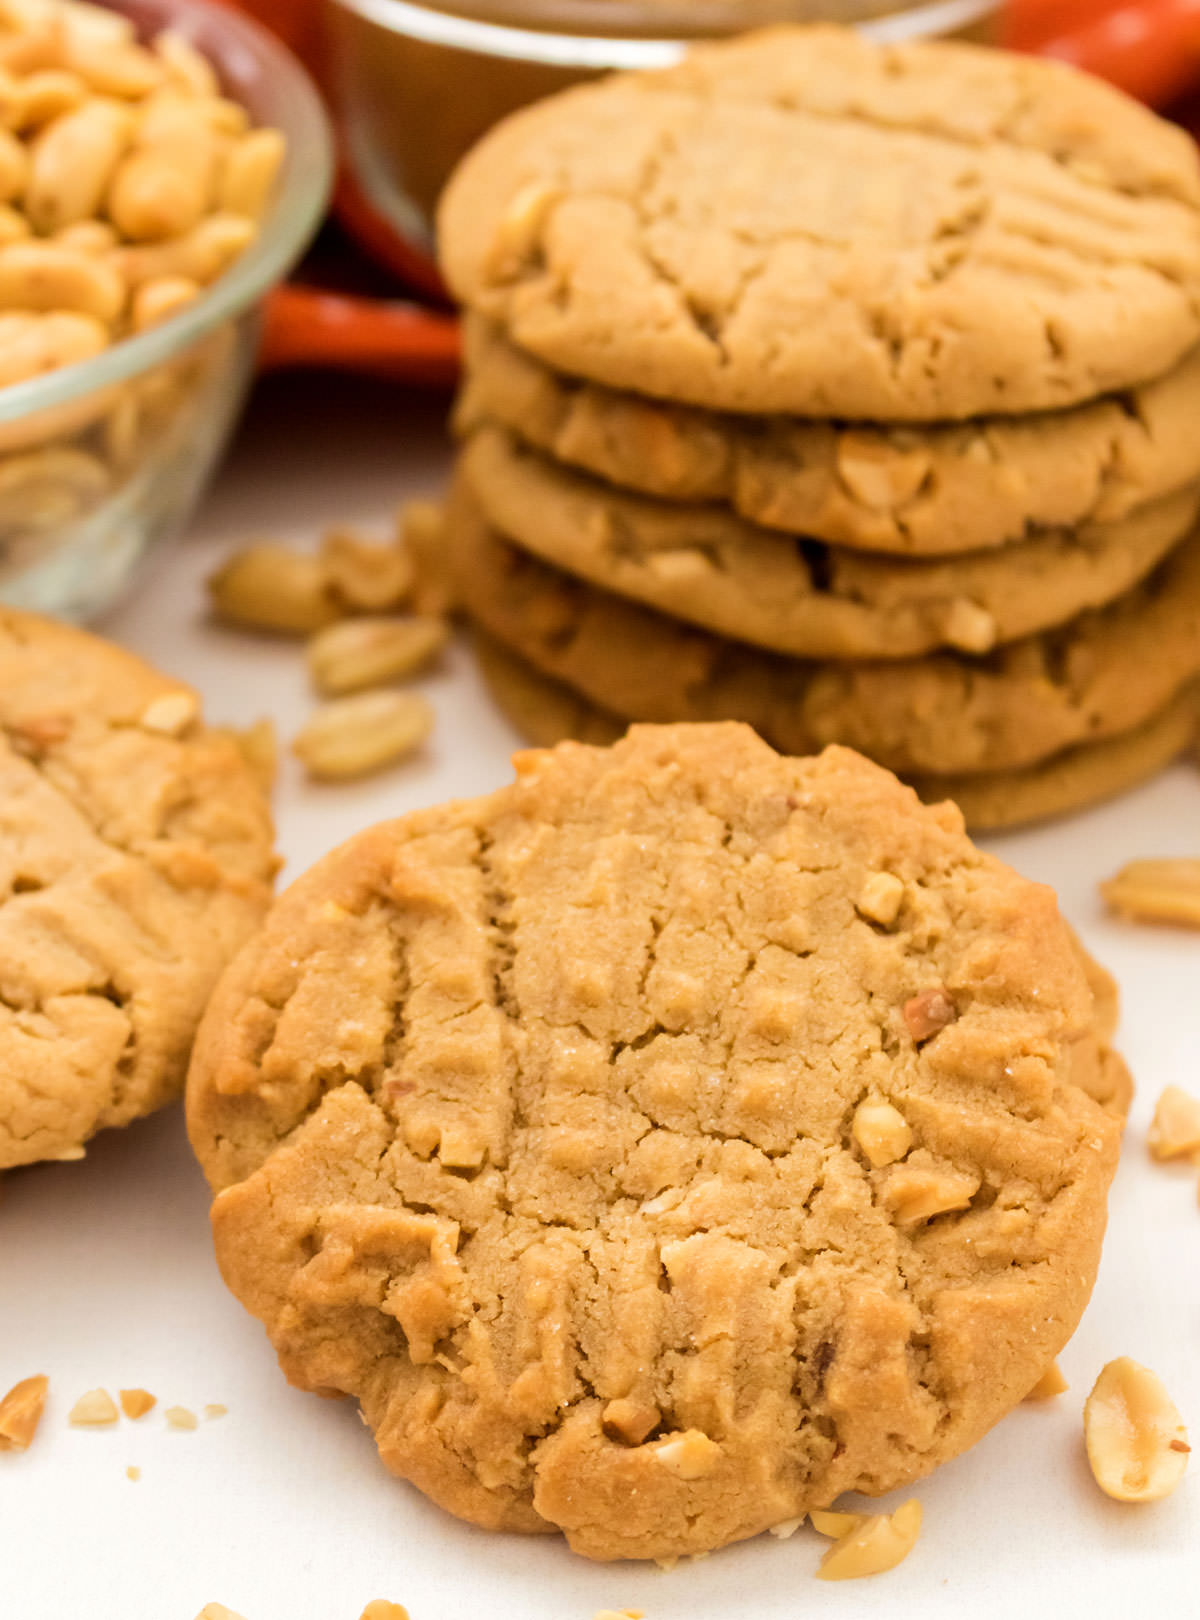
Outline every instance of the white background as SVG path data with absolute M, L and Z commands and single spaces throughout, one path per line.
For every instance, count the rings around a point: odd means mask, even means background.
M 1141 1613 L 1193 1616 L 1200 1612 L 1200 1467 L 1169 1502 L 1137 1508 L 1108 1502 L 1089 1480 L 1079 1418 L 1085 1393 L 1105 1360 L 1128 1353 L 1160 1373 L 1200 1439 L 1200 1224 L 1195 1171 L 1152 1166 L 1144 1135 L 1156 1094 L 1170 1081 L 1200 1092 L 1200 935 L 1127 926 L 1104 917 L 1095 882 L 1136 854 L 1200 853 L 1200 772 L 1184 764 L 1145 791 L 1068 823 L 994 841 L 993 847 L 1028 874 L 1058 886 L 1066 914 L 1123 985 L 1122 1045 L 1139 1082 L 1099 1285 L 1082 1326 L 1061 1361 L 1072 1389 L 1055 1403 L 1019 1409 L 974 1450 L 920 1486 L 926 1531 L 906 1565 L 873 1581 L 830 1586 L 811 1580 L 823 1543 L 809 1531 L 781 1543 L 768 1537 L 674 1569 L 587 1565 L 557 1540 L 489 1536 L 450 1519 L 384 1472 L 351 1403 L 328 1403 L 286 1387 L 262 1331 L 223 1289 L 210 1254 L 205 1183 L 190 1158 L 178 1109 L 93 1143 L 84 1162 L 15 1172 L 0 1187 L 0 1389 L 35 1371 L 51 1375 L 51 1400 L 34 1449 L 0 1457 L 0 1620 L 189 1620 L 214 1599 L 252 1620 L 355 1620 L 372 1597 L 406 1603 L 414 1620 L 590 1620 L 597 1608 L 643 1608 L 648 1620 L 719 1620 L 878 1613 L 892 1620 L 1009 1620 L 1013 1615 L 1122 1620 Z M 254 533 L 311 539 L 326 521 L 383 527 L 401 495 L 437 489 L 448 461 L 438 411 L 382 389 L 283 380 L 261 393 L 233 458 L 191 534 L 105 626 L 111 634 L 202 688 L 214 720 L 240 723 L 268 713 L 292 733 L 311 702 L 296 649 L 222 632 L 203 623 L 201 581 L 227 549 Z M 506 780 L 514 735 L 491 708 L 462 647 L 426 685 L 440 712 L 437 734 L 423 759 L 359 787 L 309 787 L 287 766 L 277 808 L 290 875 L 370 821 L 444 798 L 486 791 Z M 66 1426 L 72 1401 L 93 1386 L 147 1386 L 161 1406 L 142 1422 L 93 1433 Z M 161 1407 L 225 1402 L 230 1414 L 189 1434 L 166 1430 Z

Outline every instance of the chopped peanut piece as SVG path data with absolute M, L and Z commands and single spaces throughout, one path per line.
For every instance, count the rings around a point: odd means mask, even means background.
M 1164 1089 L 1158 1100 L 1147 1138 L 1150 1153 L 1155 1159 L 1163 1161 L 1190 1155 L 1200 1151 L 1200 1101 L 1172 1084 Z
M 516 191 L 501 218 L 488 252 L 488 262 L 493 274 L 500 279 L 515 277 L 536 252 L 543 225 L 564 194 L 561 188 L 543 180 L 531 180 Z
M 931 463 L 929 455 L 920 449 L 904 452 L 897 445 L 879 437 L 848 431 L 840 435 L 837 444 L 837 473 L 855 500 L 867 507 L 882 511 L 891 510 L 910 501 L 919 491 L 930 471 Z
M 720 1447 L 700 1430 L 691 1429 L 668 1437 L 651 1448 L 659 1463 L 677 1478 L 687 1480 L 703 1477 L 713 1470 L 720 1458 Z
M 864 1515 L 842 1511 L 826 1509 L 827 1510 L 813 1510 L 810 1514 L 810 1522 L 819 1533 L 833 1539 L 840 1539 L 851 1533 L 863 1521 Z
M 1101 894 L 1114 911 L 1132 920 L 1169 923 L 1200 929 L 1200 856 L 1179 858 L 1137 860 L 1126 865 L 1115 877 L 1100 885 Z
M 882 1573 L 895 1567 L 908 1556 L 916 1542 L 921 1528 L 922 1511 L 920 1502 L 913 1498 L 889 1516 L 863 1516 L 856 1527 L 842 1537 L 827 1551 L 817 1572 L 817 1578 L 825 1580 L 852 1579 Z
M 945 987 L 939 986 L 922 992 L 905 1003 L 903 1010 L 904 1020 L 915 1043 L 920 1043 L 930 1038 L 957 1020 L 958 1014 L 954 1003 Z
M 414 693 L 383 690 L 335 700 L 319 707 L 293 742 L 293 750 L 314 778 L 332 780 L 364 776 L 398 762 L 416 751 L 433 730 L 433 710 L 425 699 Z
M 1041 1401 L 1054 1398 L 1068 1391 L 1069 1385 L 1055 1361 L 1043 1374 L 1024 1398 L 1028 1401 Z
M 617 1611 L 607 1610 L 597 1611 L 592 1620 L 644 1620 L 644 1611 L 628 1609 Z M 670 1567 L 674 1567 L 673 1560 Z
M 952 646 L 969 653 L 982 654 L 991 650 L 996 644 L 999 627 L 993 614 L 979 604 L 966 598 L 958 598 L 953 602 L 945 624 L 945 638 Z
M 1190 1449 L 1181 1417 L 1156 1374 L 1126 1356 L 1105 1365 L 1084 1407 L 1084 1428 L 1088 1460 L 1097 1483 L 1106 1494 L 1120 1501 L 1143 1502 L 1159 1500 L 1170 1494 L 1183 1478 Z
M 152 702 L 142 714 L 140 723 L 144 729 L 177 738 L 198 718 L 199 704 L 194 694 L 183 691 L 163 695 Z
M 900 911 L 906 888 L 902 880 L 894 874 L 885 871 L 873 872 L 866 878 L 856 903 L 856 910 L 864 917 L 886 928 L 894 923 Z
M 0 1452 L 12 1450 L 25 1451 L 33 1441 L 44 1410 L 49 1383 L 48 1376 L 37 1375 L 18 1382 L 0 1401 Z
M 415 674 L 441 651 L 450 635 L 445 620 L 428 618 L 363 617 L 328 626 L 311 639 L 308 650 L 309 668 L 315 684 L 322 695 L 333 696 L 388 685 Z
M 409 1620 L 408 1610 L 401 1605 L 380 1599 L 369 1602 L 362 1612 L 359 1620 Z
M 657 1406 L 652 1403 L 625 1398 L 618 1398 L 607 1403 L 602 1414 L 602 1427 L 609 1438 L 618 1439 L 629 1445 L 640 1445 L 659 1423 L 661 1415 Z
M 903 1164 L 895 1166 L 888 1174 L 882 1188 L 881 1199 L 900 1225 L 914 1224 L 951 1211 L 968 1207 L 980 1184 L 979 1175 L 940 1168 L 935 1164 L 919 1162 L 923 1155 L 918 1153 Z
M 196 1620 L 244 1620 L 241 1616 L 220 1603 L 210 1603 L 205 1606 L 196 1617 Z
M 183 1406 L 174 1406 L 164 1410 L 164 1414 L 168 1427 L 178 1430 L 195 1430 L 198 1426 L 198 1420 L 193 1412 Z
M 69 1415 L 68 1421 L 72 1426 L 99 1427 L 114 1424 L 118 1421 L 119 1413 L 116 1404 L 106 1390 L 99 1388 L 84 1395 L 76 1402 Z
M 891 1104 L 885 1101 L 868 1099 L 857 1107 L 852 1121 L 851 1133 L 873 1168 L 882 1168 L 903 1158 L 912 1145 L 912 1131 L 902 1114 Z
M 805 1522 L 805 1515 L 800 1515 L 769 1527 L 768 1533 L 775 1538 L 782 1540 L 789 1539 L 796 1534 Z
M 203 1415 L 206 1420 L 216 1420 L 228 1414 L 228 1408 L 226 1405 L 219 1403 L 210 1403 L 205 1405 L 203 1411 Z
M 157 1402 L 157 1398 L 144 1389 L 135 1388 L 131 1389 L 122 1389 L 119 1394 L 121 1408 L 127 1418 L 137 1420 L 153 1409 Z
M 130 1482 L 138 1482 L 141 1478 L 142 1473 L 141 1468 L 135 1465 L 128 1465 L 125 1471 L 126 1477 Z

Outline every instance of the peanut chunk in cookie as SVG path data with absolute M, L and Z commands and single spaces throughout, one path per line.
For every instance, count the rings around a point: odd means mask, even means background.
M 904 1117 L 893 1105 L 881 1099 L 868 1099 L 858 1106 L 853 1117 L 851 1133 L 873 1168 L 883 1168 L 903 1158 L 912 1145 L 912 1131 Z
M 1173 1085 L 1165 1088 L 1157 1102 L 1153 1119 L 1147 1135 L 1147 1142 L 1151 1156 L 1162 1162 L 1200 1152 L 1200 1101 Z
M 143 1388 L 133 1388 L 119 1390 L 119 1397 L 121 1408 L 127 1418 L 137 1420 L 153 1409 L 158 1399 Z
M 607 1403 L 602 1418 L 603 1431 L 612 1439 L 617 1439 L 629 1445 L 640 1445 L 660 1422 L 661 1415 L 657 1406 L 652 1403 L 626 1398 L 618 1398 Z
M 93 1427 L 109 1426 L 118 1422 L 119 1414 L 116 1404 L 105 1389 L 98 1388 L 80 1397 L 71 1410 L 68 1420 L 72 1426 Z
M 199 703 L 194 694 L 186 691 L 181 691 L 162 695 L 150 703 L 139 718 L 143 729 L 169 736 L 179 736 L 198 719 Z
M 904 1019 L 913 1040 L 919 1044 L 932 1037 L 957 1020 L 958 1014 L 953 1000 L 944 986 L 936 986 L 922 992 L 906 1001 L 903 1010 Z
M 0 1452 L 11 1450 L 27 1451 L 34 1438 L 45 1407 L 49 1381 L 45 1375 L 37 1375 L 18 1382 L 0 1401 Z
M 682 1480 L 698 1479 L 710 1473 L 720 1460 L 720 1447 L 700 1430 L 691 1429 L 669 1436 L 654 1446 L 654 1454 L 660 1464 L 676 1477 Z
M 1126 1356 L 1105 1365 L 1084 1407 L 1084 1428 L 1088 1460 L 1097 1483 L 1106 1494 L 1120 1501 L 1145 1502 L 1159 1500 L 1170 1494 L 1183 1479 L 1190 1450 L 1183 1422 L 1160 1379 L 1151 1371 Z
M 1167 923 L 1200 929 L 1200 857 L 1137 860 L 1126 865 L 1111 879 L 1100 885 L 1101 894 L 1112 910 L 1132 920 Z
M 921 1155 L 915 1155 L 907 1162 L 890 1170 L 882 1188 L 882 1202 L 900 1226 L 913 1225 L 951 1211 L 967 1208 L 980 1185 L 979 1175 L 941 1167 L 931 1162 L 918 1162 Z
M 884 927 L 888 927 L 895 922 L 903 903 L 905 888 L 903 881 L 893 873 L 882 871 L 872 873 L 866 878 L 856 904 L 857 911 L 866 918 Z
M 515 277 L 536 252 L 542 228 L 555 206 L 563 197 L 562 189 L 545 181 L 533 180 L 518 189 L 507 206 L 499 221 L 489 254 L 489 260 L 494 274 L 503 279 Z
M 921 1502 L 913 1498 L 890 1515 L 864 1516 L 827 1551 L 817 1572 L 818 1579 L 829 1580 L 852 1579 L 882 1573 L 895 1567 L 907 1557 L 918 1539 L 922 1520 Z

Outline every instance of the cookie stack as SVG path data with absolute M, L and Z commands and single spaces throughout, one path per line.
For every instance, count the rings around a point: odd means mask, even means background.
M 952 43 L 879 48 L 841 30 L 790 28 L 698 49 L 666 72 L 620 76 L 552 98 L 502 124 L 470 155 L 446 193 L 441 222 L 443 269 L 466 309 L 466 383 L 457 418 L 465 441 L 449 527 L 461 588 L 500 699 L 540 741 L 565 731 L 597 738 L 639 720 L 743 719 L 789 754 L 847 742 L 911 779 L 926 796 L 956 797 L 976 826 L 1009 824 L 1095 801 L 1159 769 L 1195 735 L 1200 652 L 1200 163 L 1190 139 L 1112 89 L 1060 65 Z

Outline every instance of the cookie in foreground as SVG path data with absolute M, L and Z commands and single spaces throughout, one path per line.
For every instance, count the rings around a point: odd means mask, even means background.
M 220 972 L 261 921 L 271 898 L 275 862 L 270 807 L 235 741 L 203 726 L 197 695 L 109 642 L 50 620 L 0 609 L 0 951 L 5 977 L 0 995 L 0 1170 L 46 1159 L 83 1157 L 83 1144 L 102 1128 L 127 1124 L 179 1096 L 197 1023 Z
M 201 1029 L 189 1082 L 189 1131 L 213 1188 L 216 1252 L 228 1285 L 267 1328 L 288 1378 L 304 1388 L 356 1397 L 387 1465 L 457 1515 L 495 1529 L 561 1532 L 594 1559 L 667 1557 L 719 1548 L 856 1490 L 882 1494 L 969 1447 L 1029 1391 L 1071 1335 L 1092 1289 L 1121 1129 L 1118 1099 L 1105 980 L 1098 999 L 1053 895 L 973 847 L 953 806 L 925 807 L 889 774 L 844 749 L 788 760 L 738 724 L 636 728 L 611 749 L 574 744 L 518 756 L 516 781 L 487 798 L 432 809 L 361 833 L 292 886 L 222 980 Z

